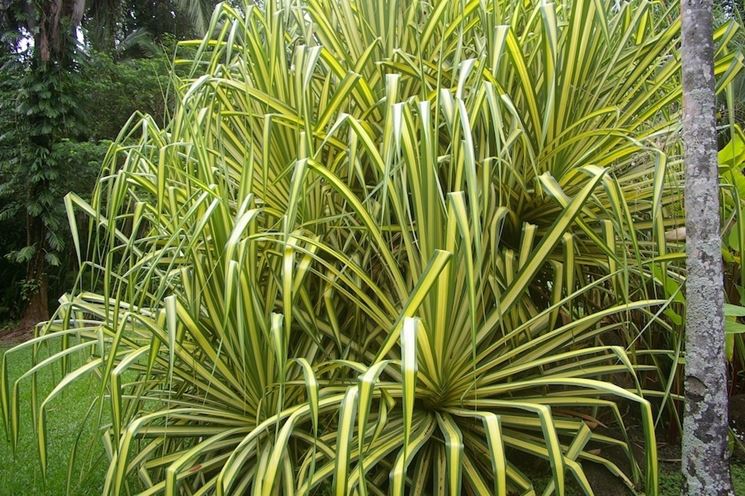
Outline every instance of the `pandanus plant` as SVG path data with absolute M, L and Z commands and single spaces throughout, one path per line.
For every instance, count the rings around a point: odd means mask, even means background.
M 2 401 L 5 426 L 12 440 L 18 436 L 18 387 L 44 367 L 62 361 L 69 373 L 37 406 L 38 440 L 42 463 L 46 462 L 45 408 L 72 382 L 93 374 L 101 379 L 96 405 L 110 459 L 105 494 L 359 494 L 564 494 L 570 477 L 592 495 L 582 463 L 599 463 L 629 485 L 657 495 L 657 463 L 651 398 L 667 396 L 653 387 L 669 354 L 646 346 L 651 331 L 669 329 L 665 278 L 677 276 L 663 236 L 680 201 L 680 167 L 665 152 L 677 153 L 679 23 L 675 10 L 639 0 L 613 7 L 602 1 L 442 0 L 431 2 L 384 0 L 269 0 L 261 6 L 217 7 L 206 39 L 182 44 L 173 75 L 179 103 L 165 129 L 146 116 L 136 116 L 107 155 L 104 172 L 89 203 L 71 194 L 66 201 L 81 268 L 76 285 L 35 339 L 16 348 L 62 345 L 11 384 L 3 362 Z M 725 51 L 735 25 L 717 31 L 720 88 L 727 84 L 742 65 L 739 56 Z M 526 455 L 547 461 L 551 476 L 547 487 L 537 487 L 517 462 Z M 630 404 L 642 432 L 645 456 L 638 463 L 622 412 Z M 618 448 L 628 457 L 627 472 L 605 453 Z M 599 418 L 616 428 L 602 430 Z

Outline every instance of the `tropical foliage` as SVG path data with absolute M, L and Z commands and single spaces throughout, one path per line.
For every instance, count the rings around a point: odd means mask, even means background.
M 28 301 L 26 287 L 39 285 L 43 279 L 54 299 L 70 287 L 77 272 L 76 260 L 67 225 L 63 197 L 72 190 L 87 199 L 93 188 L 108 147 L 136 109 L 147 112 L 160 123 L 164 122 L 166 107 L 163 96 L 168 84 L 168 62 L 161 52 L 159 57 L 115 61 L 108 54 L 90 53 L 71 71 L 34 72 L 28 59 L 13 55 L 2 58 L 0 64 L 0 227 L 5 233 L 0 242 L 0 276 L 5 282 L 0 300 L 0 320 L 18 319 Z M 38 256 L 43 259 L 45 278 L 30 277 L 26 266 Z M 43 234 L 43 243 L 29 234 L 38 227 Z
M 745 289 L 743 285 L 745 270 L 745 266 L 742 262 L 742 256 L 745 246 L 745 221 L 742 216 L 745 211 L 745 178 L 742 171 L 742 165 L 745 158 L 745 141 L 741 128 L 736 124 L 731 124 L 732 140 L 719 151 L 722 222 L 723 257 L 726 274 L 725 281 L 725 296 L 728 303 L 724 308 L 727 317 L 725 350 L 728 361 L 733 365 L 732 384 L 733 389 L 739 387 L 738 374 L 745 366 L 745 341 L 743 337 L 745 326 L 738 322 L 738 317 L 745 315 L 745 311 L 742 307 L 745 302 Z
M 5 281 L 0 298 L 0 321 L 20 319 L 18 329 L 27 330 L 40 320 L 47 319 L 56 299 L 70 284 L 67 277 L 76 273 L 74 253 L 70 248 L 62 198 L 70 190 L 87 197 L 92 189 L 107 147 L 106 141 L 115 139 L 134 111 L 148 112 L 161 125 L 171 104 L 167 94 L 169 65 L 176 40 L 201 36 L 205 28 L 204 13 L 213 9 L 217 1 L 88 0 L 45 1 L 5 0 L 0 3 L 0 229 L 7 233 L 0 242 L 0 277 Z
M 60 363 L 70 372 L 35 408 L 41 463 L 49 457 L 44 429 L 47 405 L 69 385 L 92 373 L 102 380 L 96 407 L 111 459 L 104 488 L 106 494 L 310 494 L 536 494 L 516 460 L 526 454 L 546 461 L 553 478 L 545 493 L 563 494 L 568 477 L 592 494 L 581 462 L 599 463 L 630 485 L 657 495 L 654 401 L 660 405 L 671 398 L 679 304 L 679 254 L 667 250 L 664 232 L 680 221 L 681 185 L 677 138 L 679 23 L 675 9 L 635 0 L 615 9 L 591 0 L 552 3 L 509 0 L 419 3 L 384 0 L 269 2 L 262 7 L 217 8 L 206 40 L 182 44 L 176 87 L 179 104 L 165 128 L 148 116 L 128 127 L 108 153 L 104 173 L 89 203 L 72 194 L 65 200 L 82 268 L 75 287 L 37 338 L 16 348 L 34 347 L 40 359 L 20 379 L 10 383 L 3 358 L 2 402 L 5 428 L 13 440 L 18 434 L 18 390 L 42 368 Z M 741 56 L 725 51 L 736 25 L 728 24 L 717 31 L 719 87 L 724 87 L 741 68 Z M 644 435 L 645 459 L 639 467 L 620 411 L 631 405 Z M 604 449 L 622 449 L 631 468 L 625 473 Z M 62 342 L 62 351 L 43 357 L 49 342 Z M 83 365 L 69 366 L 76 355 L 88 357 Z

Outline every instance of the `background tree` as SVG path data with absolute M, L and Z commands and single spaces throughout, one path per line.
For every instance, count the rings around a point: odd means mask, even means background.
M 48 0 L 39 2 L 14 2 L 5 7 L 4 20 L 14 23 L 2 31 L 19 33 L 9 36 L 8 46 L 17 48 L 23 39 L 34 48 L 21 59 L 11 57 L 7 63 L 13 65 L 20 64 L 16 90 L 19 96 L 15 104 L 18 119 L 12 120 L 11 137 L 19 145 L 18 152 L 6 158 L 4 189 L 23 194 L 3 208 L 3 218 L 14 217 L 20 214 L 25 217 L 25 244 L 12 252 L 13 260 L 26 264 L 24 284 L 25 307 L 21 317 L 21 326 L 28 327 L 48 316 L 47 292 L 48 284 L 46 265 L 58 263 L 57 254 L 63 246 L 59 233 L 60 220 L 54 214 L 57 197 L 53 191 L 59 184 L 60 174 L 52 159 L 54 145 L 65 136 L 76 136 L 79 132 L 76 104 L 70 92 L 71 77 L 77 66 L 75 55 L 77 29 L 83 16 L 85 5 L 83 0 Z
M 201 37 L 207 29 L 212 11 L 219 1 L 215 0 L 90 0 L 83 21 L 86 37 L 97 51 L 125 53 L 129 56 L 143 54 L 141 43 L 132 43 L 144 40 L 157 44 L 165 42 L 171 37 L 182 39 Z
M 54 301 L 65 278 L 73 272 L 74 258 L 66 246 L 67 228 L 62 198 L 70 190 L 85 196 L 90 191 L 108 145 L 135 110 L 146 112 L 161 121 L 165 114 L 164 98 L 168 83 L 169 64 L 165 55 L 172 53 L 174 41 L 201 36 L 216 1 L 183 2 L 179 0 L 48 0 L 37 2 L 2 0 L 0 6 L 0 227 L 6 233 L 1 246 L 0 275 L 6 283 L 0 296 L 0 320 L 20 318 L 19 328 L 28 328 L 47 317 L 50 301 Z
M 685 152 L 684 159 L 686 171 L 685 200 L 688 272 L 686 292 L 687 302 L 685 386 L 685 407 L 683 433 L 682 471 L 685 479 L 683 493 L 687 495 L 733 495 L 727 453 L 727 381 L 724 350 L 724 301 L 719 209 L 717 138 L 715 110 L 715 80 L 713 66 L 714 54 L 712 0 L 682 0 L 683 137 Z

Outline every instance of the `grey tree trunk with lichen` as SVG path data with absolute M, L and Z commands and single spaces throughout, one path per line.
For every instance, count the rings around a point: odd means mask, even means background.
M 723 281 L 719 210 L 715 105 L 715 83 L 713 69 L 712 0 L 681 0 L 682 27 L 683 121 L 684 158 L 686 171 L 685 197 L 688 274 L 686 289 L 687 302 L 685 388 L 685 409 L 683 426 L 682 469 L 684 479 L 683 496 L 702 496 L 733 495 L 727 453 L 727 382 L 724 349 Z

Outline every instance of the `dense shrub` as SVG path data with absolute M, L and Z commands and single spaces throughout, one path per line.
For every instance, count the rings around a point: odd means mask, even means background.
M 220 7 L 213 18 L 214 37 L 182 46 L 192 57 L 177 57 L 179 106 L 164 128 L 145 116 L 109 152 L 104 173 L 90 203 L 69 195 L 68 211 L 88 213 L 91 229 L 82 231 L 70 215 L 83 266 L 75 287 L 30 347 L 61 339 L 65 350 L 40 367 L 81 352 L 91 357 L 38 405 L 39 447 L 45 461 L 45 407 L 66 385 L 88 374 L 101 375 L 100 410 L 111 460 L 104 492 L 120 495 L 138 479 L 148 494 L 288 494 L 330 487 L 335 494 L 532 494 L 533 484 L 518 468 L 523 454 L 549 461 L 555 493 L 563 494 L 566 475 L 591 493 L 581 461 L 600 463 L 631 486 L 643 483 L 648 495 L 658 492 L 652 398 L 665 397 L 671 356 L 650 333 L 673 329 L 677 254 L 667 252 L 663 232 L 677 222 L 680 194 L 677 147 L 679 23 L 674 12 L 646 2 L 626 2 L 617 11 L 591 0 L 551 3 L 498 0 L 487 2 L 310 1 L 302 4 L 269 0 L 263 9 Z M 646 465 L 638 468 L 620 409 L 632 404 L 644 434 Z M 5 426 L 15 436 L 18 384 L 2 383 Z M 740 59 L 720 49 L 717 70 L 723 85 L 740 68 Z M 626 474 L 604 453 L 610 447 L 622 449 L 632 469 Z M 716 35 L 723 45 L 733 31 L 725 25 Z

